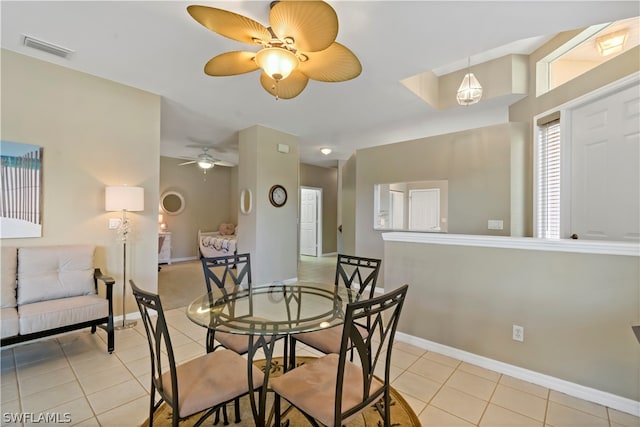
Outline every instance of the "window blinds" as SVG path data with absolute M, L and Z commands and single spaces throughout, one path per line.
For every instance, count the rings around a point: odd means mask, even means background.
M 537 181 L 536 237 L 551 239 L 560 239 L 560 136 L 560 122 L 559 118 L 539 126 L 539 139 L 537 147 Z

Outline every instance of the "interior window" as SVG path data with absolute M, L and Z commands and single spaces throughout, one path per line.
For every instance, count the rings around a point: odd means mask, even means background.
M 591 26 L 538 62 L 536 68 L 536 95 L 539 96 L 575 78 L 584 73 L 638 45 L 640 38 L 640 16 L 619 21 Z

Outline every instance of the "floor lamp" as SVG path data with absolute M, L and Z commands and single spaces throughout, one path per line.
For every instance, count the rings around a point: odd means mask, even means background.
M 144 187 L 124 186 L 107 186 L 105 192 L 105 211 L 122 211 L 122 219 L 118 229 L 118 235 L 123 244 L 123 281 L 122 304 L 122 324 L 115 327 L 118 330 L 130 328 L 136 325 L 136 321 L 127 322 L 125 305 L 126 297 L 126 276 L 127 266 L 126 262 L 127 252 L 127 243 L 131 227 L 129 222 L 126 217 L 126 211 L 144 211 Z

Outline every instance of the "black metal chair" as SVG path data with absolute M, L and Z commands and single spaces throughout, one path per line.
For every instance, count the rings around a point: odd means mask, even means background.
M 247 361 L 241 356 L 230 350 L 223 350 L 203 355 L 180 365 L 176 365 L 168 328 L 159 295 L 139 289 L 131 279 L 130 283 L 145 327 L 149 345 L 152 372 L 150 398 L 149 427 L 153 427 L 153 415 L 163 401 L 172 408 L 172 426 L 177 427 L 180 420 L 202 411 L 206 411 L 194 425 L 196 427 L 202 424 L 208 417 L 225 404 L 234 400 L 238 401 L 240 397 L 262 387 L 264 375 L 258 368 L 252 366 L 253 381 L 251 391 L 249 387 Z M 236 404 L 236 419 L 239 419 L 239 405 Z M 156 403 L 156 391 L 160 397 Z
M 384 295 L 348 304 L 346 311 L 339 353 L 329 354 L 289 371 L 280 377 L 270 379 L 270 387 L 275 391 L 275 425 L 281 426 L 281 398 L 285 399 L 292 405 L 302 412 L 312 425 L 342 426 L 356 415 L 370 406 L 375 405 L 383 418 L 385 427 L 391 426 L 390 411 L 390 371 L 392 350 L 396 329 L 408 288 L 407 284 Z M 380 380 L 374 374 L 376 368 L 384 363 L 384 379 Z M 353 349 L 358 363 L 349 362 L 347 354 Z M 365 334 L 361 333 L 365 325 L 370 325 Z
M 360 287 L 357 289 L 358 299 L 362 299 L 362 296 L 368 288 L 367 298 L 373 298 L 382 261 L 380 259 L 368 258 L 338 254 L 337 261 L 335 279 L 334 284 L 339 287 L 341 283 L 347 288 L 352 289 L 355 282 Z M 291 335 L 290 340 L 290 367 L 295 366 L 295 353 L 296 341 L 299 341 L 325 354 L 336 353 L 340 350 L 340 346 L 342 334 L 342 327 L 336 327 L 313 332 Z
M 223 291 L 229 287 L 242 285 L 249 289 L 252 284 L 250 254 L 248 253 L 208 258 L 202 256 L 201 260 L 203 267 L 207 292 L 211 293 L 214 285 Z M 208 352 L 212 352 L 221 347 L 232 350 L 239 354 L 243 354 L 247 353 L 249 346 L 249 337 L 246 335 L 241 335 L 221 332 L 209 329 L 207 333 L 206 346 Z M 214 344 L 216 339 L 219 345 Z

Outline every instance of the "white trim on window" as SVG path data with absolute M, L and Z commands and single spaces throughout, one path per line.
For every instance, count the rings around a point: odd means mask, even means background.
M 537 126 L 537 138 L 534 144 L 535 149 L 534 156 L 534 236 L 538 238 L 551 239 L 559 239 L 561 235 L 561 150 L 561 130 L 560 119 L 558 118 L 546 123 Z

